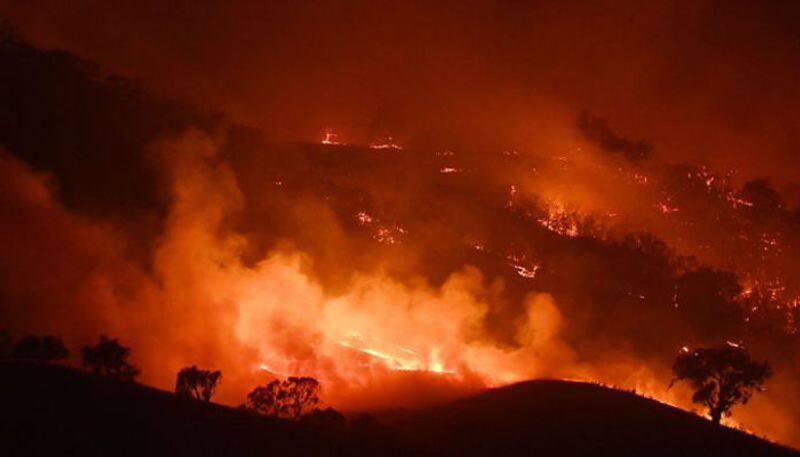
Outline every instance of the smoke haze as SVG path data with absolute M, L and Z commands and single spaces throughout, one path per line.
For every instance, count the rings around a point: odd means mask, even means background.
M 191 363 L 223 370 L 220 401 L 237 405 L 254 385 L 275 376 L 311 375 L 321 380 L 326 403 L 350 410 L 424 405 L 490 386 L 536 377 L 575 378 L 617 385 L 690 409 L 690 395 L 679 386 L 668 390 L 671 362 L 680 347 L 742 342 L 774 366 L 769 391 L 734 411 L 734 419 L 755 431 L 797 446 L 798 402 L 798 201 L 798 35 L 795 27 L 800 10 L 790 2 L 759 6 L 745 2 L 347 2 L 233 2 L 217 3 L 0 1 L 0 11 L 21 34 L 5 40 L 0 175 L 0 318 L 12 334 L 55 333 L 75 349 L 106 333 L 131 346 L 145 383 L 171 389 L 176 371 Z M 366 145 L 390 134 L 403 149 L 370 149 Z M 319 145 L 325 127 L 349 145 Z

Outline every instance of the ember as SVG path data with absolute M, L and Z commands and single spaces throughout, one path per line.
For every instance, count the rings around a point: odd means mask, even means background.
M 322 383 L 321 402 L 350 412 L 429 405 L 490 387 L 532 379 L 577 379 L 630 390 L 689 411 L 694 407 L 692 385 L 669 386 L 676 358 L 708 348 L 748 351 L 756 361 L 768 360 L 772 376 L 765 390 L 732 411 L 737 421 L 780 441 L 800 447 L 800 442 L 800 246 L 800 131 L 797 127 L 800 71 L 795 2 L 726 2 L 723 9 L 704 0 L 686 9 L 625 0 L 613 6 L 567 2 L 363 2 L 345 7 L 328 2 L 170 2 L 162 7 L 109 0 L 102 9 L 91 2 L 9 2 L 0 30 L 0 357 L 12 355 L 14 343 L 29 335 L 54 336 L 28 342 L 73 348 L 65 364 L 79 364 L 78 349 L 106 334 L 128 344 L 143 384 L 171 389 L 182 368 L 224 372 L 215 401 L 236 406 L 268 377 L 316 379 Z

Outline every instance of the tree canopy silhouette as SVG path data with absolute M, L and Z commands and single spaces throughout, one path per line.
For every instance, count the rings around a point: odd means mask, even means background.
M 755 391 L 762 391 L 764 382 L 771 376 L 771 369 L 767 363 L 760 363 L 752 360 L 746 350 L 739 346 L 730 344 L 716 348 L 703 348 L 692 351 L 682 351 L 678 356 L 673 366 L 674 381 L 688 380 L 694 390 L 693 402 L 707 407 L 713 422 L 719 423 L 723 414 L 729 417 L 731 408 L 737 403 L 745 404 Z
M 176 388 L 176 393 L 178 396 L 187 397 L 209 402 L 221 378 L 221 371 L 214 371 L 198 369 L 194 364 L 193 366 L 184 368 L 177 373 Z
M 106 336 L 102 335 L 99 342 L 93 346 L 86 346 L 81 349 L 82 357 L 82 365 L 90 369 L 97 374 L 122 381 L 133 381 L 139 373 L 139 369 L 129 363 L 127 360 L 130 355 L 130 348 L 122 346 L 117 339 L 110 339 Z
M 49 336 L 38 336 L 30 335 L 25 337 L 16 344 L 13 350 L 12 356 L 16 359 L 29 360 L 44 364 L 68 357 L 69 351 L 64 345 L 59 337 Z
M 244 407 L 262 414 L 293 420 L 297 420 L 306 413 L 313 410 L 319 401 L 320 384 L 316 379 L 309 377 L 290 377 L 284 381 L 274 380 L 265 386 L 259 386 L 249 393 Z
M 300 422 L 314 429 L 337 432 L 344 432 L 347 428 L 347 421 L 344 415 L 338 411 L 330 407 L 324 409 L 316 408 L 305 415 L 300 419 Z
M 0 359 L 4 359 L 10 357 L 12 352 L 12 341 L 8 333 L 4 331 L 0 331 Z

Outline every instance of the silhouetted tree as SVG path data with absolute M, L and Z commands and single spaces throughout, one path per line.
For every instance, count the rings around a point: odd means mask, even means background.
M 354 429 L 358 428 L 371 429 L 379 426 L 379 422 L 371 414 L 363 413 L 357 416 L 352 420 L 351 427 Z
M 730 415 L 730 410 L 735 403 L 745 404 L 755 391 L 762 391 L 764 382 L 771 376 L 771 370 L 768 364 L 754 361 L 745 350 L 737 345 L 729 344 L 722 347 L 682 351 L 678 356 L 673 366 L 674 381 L 688 380 L 694 390 L 693 402 L 707 407 L 713 422 L 719 423 L 723 414 Z
M 785 208 L 785 204 L 779 193 L 775 191 L 767 180 L 761 179 L 757 179 L 746 182 L 740 193 L 740 197 L 750 202 L 753 206 L 749 208 L 752 212 L 757 212 L 761 215 L 775 214 Z
M 384 448 L 388 443 L 392 443 L 396 438 L 389 429 L 378 422 L 372 415 L 366 414 L 361 414 L 352 420 L 350 427 L 350 432 L 354 439 L 375 448 Z
M 83 366 L 91 369 L 94 373 L 122 381 L 133 381 L 139 373 L 139 369 L 127 362 L 130 352 L 130 348 L 125 347 L 120 344 L 117 339 L 110 339 L 103 335 L 95 346 L 86 346 L 81 349 Z
M 652 153 L 653 147 L 649 142 L 642 140 L 631 140 L 618 135 L 615 131 L 610 128 L 606 119 L 593 116 L 586 112 L 582 112 L 578 118 L 577 125 L 579 130 L 586 140 L 597 145 L 604 151 L 608 153 L 617 153 L 622 155 L 629 160 L 634 162 L 648 157 Z
M 140 228 L 150 227 L 146 222 L 160 213 L 167 203 L 157 190 L 159 175 L 142 153 L 152 141 L 184 131 L 189 126 L 205 129 L 217 124 L 222 115 L 199 112 L 183 101 L 160 97 L 145 89 L 140 81 L 110 75 L 106 77 L 97 64 L 85 60 L 67 51 L 38 49 L 28 42 L 7 22 L 0 24 L 0 67 L 3 73 L 0 88 L 0 143 L 17 157 L 35 168 L 46 169 L 58 177 L 60 198 L 70 207 L 96 214 L 115 213 L 126 207 L 126 221 Z M 132 230 L 129 235 L 136 238 L 133 245 L 146 246 L 158 233 L 158 229 Z M 145 255 L 148 249 L 131 249 L 133 255 Z M 81 151 L 81 161 L 73 158 L 74 151 Z M 59 135 L 46 135 L 41 132 L 55 132 Z
M 209 402 L 221 378 L 221 371 L 202 370 L 194 366 L 184 368 L 178 373 L 176 383 L 176 394 L 179 396 L 188 397 Z
M 5 359 L 11 356 L 12 348 L 12 342 L 11 338 L 8 333 L 4 331 L 0 331 L 0 359 Z M 0 27 L 3 25 L 0 23 Z
M 258 386 L 248 394 L 245 408 L 263 414 L 293 420 L 297 420 L 306 412 L 314 408 L 319 401 L 320 384 L 316 379 L 309 377 L 290 377 L 283 381 L 275 380 L 264 386 Z
M 324 409 L 317 408 L 305 415 L 300 420 L 301 422 L 313 428 L 337 432 L 344 432 L 347 428 L 347 420 L 340 412 L 332 408 L 329 407 Z
M 25 337 L 16 344 L 13 350 L 12 356 L 17 359 L 29 360 L 44 364 L 57 360 L 66 358 L 69 354 L 69 352 L 62 342 L 60 338 L 52 336 L 37 336 L 31 335 Z
M 683 272 L 674 285 L 675 301 L 679 306 L 677 311 L 683 320 L 686 333 L 684 337 L 691 338 L 701 335 L 711 340 L 721 340 L 734 329 L 742 328 L 745 318 L 743 312 L 737 302 L 742 290 L 735 273 L 703 267 Z

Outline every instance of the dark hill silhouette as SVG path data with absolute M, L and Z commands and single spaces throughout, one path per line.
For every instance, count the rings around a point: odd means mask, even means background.
M 693 415 L 632 394 L 586 384 L 552 381 L 534 381 L 492 390 L 476 396 L 421 411 L 405 411 L 382 415 L 380 420 L 395 430 L 365 433 L 354 430 L 349 433 L 272 419 L 228 407 L 183 399 L 166 392 L 130 383 L 119 383 L 65 367 L 2 362 L 0 372 L 4 387 L 0 392 L 0 433 L 5 455 L 453 455 L 730 455 L 793 456 L 797 453 L 735 430 L 718 427 Z
M 220 455 L 237 456 L 392 455 L 392 448 L 376 449 L 367 445 L 375 439 L 357 443 L 339 431 L 284 421 L 225 406 L 182 398 L 167 392 L 132 383 L 122 383 L 61 366 L 39 366 L 21 363 L 0 363 L 0 377 L 3 381 L 0 393 L 0 439 L 3 456 L 75 455 L 80 456 L 158 456 L 197 456 Z
M 602 363 L 608 353 L 625 347 L 631 357 L 671 363 L 677 349 L 687 343 L 712 346 L 734 336 L 772 363 L 777 376 L 799 380 L 797 360 L 798 334 L 785 331 L 788 308 L 769 302 L 770 289 L 755 289 L 746 303 L 733 302 L 741 296 L 736 276 L 683 256 L 653 234 L 634 234 L 619 241 L 580 218 L 580 236 L 569 236 L 541 223 L 549 214 L 542 200 L 510 195 L 510 187 L 534 178 L 530 170 L 552 168 L 562 157 L 550 157 L 550 151 L 499 154 L 488 150 L 460 151 L 451 156 L 424 141 L 400 151 L 375 151 L 363 146 L 332 147 L 308 143 L 273 143 L 259 130 L 233 124 L 222 115 L 206 114 L 180 101 L 165 100 L 137 81 L 105 76 L 99 67 L 65 51 L 37 49 L 0 25 L 0 155 L 9 154 L 52 176 L 58 200 L 92 224 L 111 224 L 125 241 L 119 250 L 139 262 L 142 272 L 158 283 L 161 279 L 152 270 L 152 257 L 170 204 L 168 175 L 151 154 L 160 142 L 192 128 L 225 138 L 219 146 L 220 160 L 231 167 L 244 198 L 242 212 L 225 221 L 221 231 L 246 237 L 245 263 L 255 265 L 286 240 L 311 256 L 314 279 L 336 293 L 354 272 L 382 271 L 404 282 L 421 276 L 437 287 L 466 265 L 477 266 L 487 280 L 504 279 L 503 296 L 491 297 L 486 333 L 501 346 L 515 347 L 516 324 L 527 310 L 520 305 L 531 291 L 551 293 L 565 319 L 564 337 L 587 363 Z M 798 210 L 783 203 L 765 181 L 750 182 L 739 195 L 754 206 L 741 205 L 738 191 L 709 185 L 711 176 L 699 165 L 663 165 L 648 171 L 659 191 L 641 205 L 656 211 L 662 195 L 672 195 L 678 214 L 663 215 L 681 226 L 700 227 L 697 232 L 679 232 L 722 255 L 716 265 L 747 267 L 737 273 L 763 272 L 790 285 L 785 296 L 793 297 L 798 238 L 778 236 L 772 241 L 786 248 L 781 258 L 766 254 L 763 233 L 797 234 Z M 54 331 L 81 328 L 94 335 L 96 316 L 73 312 L 62 326 L 51 321 L 77 292 L 58 290 L 53 304 L 48 296 L 53 278 L 85 274 L 80 262 L 60 264 L 29 275 L 13 250 L 0 261 L 0 321 L 15 335 L 30 331 L 29 323 L 52 323 Z M 58 439 L 38 441 L 23 433 L 34 446 L 63 442 L 80 450 L 92 438 L 86 427 L 104 427 L 127 438 L 126 429 L 149 437 L 140 424 L 117 410 L 93 409 L 73 425 L 64 411 L 78 411 L 96 403 L 94 387 L 78 387 L 78 399 L 62 399 L 69 387 L 85 382 L 72 375 L 30 384 L 15 374 L 4 392 L 25 415 L 53 409 L 59 432 Z M 172 411 L 154 448 L 173 441 L 172 425 L 198 441 L 197 448 L 236 441 L 236 432 L 214 432 L 230 421 L 221 419 L 195 426 L 194 406 L 174 406 L 166 393 L 142 394 L 137 386 L 107 394 L 148 418 Z M 27 224 L 38 227 L 36 212 L 22 221 L 16 218 L 16 196 L 4 213 L 10 247 L 22 242 L 28 259 L 54 259 L 50 233 L 28 232 Z M 620 137 L 598 117 L 580 129 L 612 155 L 642 156 L 648 145 Z M 398 244 L 382 244 L 375 236 L 377 230 L 404 228 Z M 795 415 L 793 384 L 780 393 L 787 415 Z M 331 227 L 341 227 L 345 236 L 325 237 L 327 221 L 317 217 L 331 210 Z M 244 449 L 279 445 L 260 439 L 240 439 Z M 555 415 L 540 404 L 527 405 L 532 415 Z M 121 416 L 119 430 L 97 418 Z M 120 291 L 134 290 L 138 283 L 120 279 Z M 378 222 L 363 225 L 356 216 L 363 211 Z M 239 413 L 223 409 L 219 416 L 230 415 L 251 425 Z M 522 275 L 520 268 L 529 269 L 541 266 L 535 275 Z M 139 395 L 151 399 L 140 404 L 128 399 Z M 23 400 L 42 407 L 24 409 Z M 743 315 L 756 307 L 765 314 Z
M 386 414 L 380 419 L 414 440 L 410 444 L 434 454 L 461 455 L 522 456 L 579 455 L 650 456 L 654 455 L 685 456 L 798 456 L 796 452 L 734 429 L 717 426 L 695 415 L 631 393 L 584 383 L 557 381 L 531 381 L 491 390 L 475 396 L 425 410 Z

